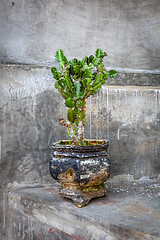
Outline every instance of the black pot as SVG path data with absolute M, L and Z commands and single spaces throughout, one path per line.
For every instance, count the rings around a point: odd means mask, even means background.
M 50 162 L 50 172 L 51 176 L 59 182 L 62 186 L 59 191 L 60 195 L 64 197 L 71 198 L 76 206 L 81 207 L 87 205 L 90 199 L 103 196 L 106 196 L 106 191 L 104 183 L 109 177 L 110 173 L 110 157 L 108 153 L 108 149 L 109 145 L 108 141 L 103 140 L 97 145 L 77 146 L 67 145 L 63 145 L 59 142 L 52 144 L 53 152 L 53 156 Z M 95 142 L 97 140 L 89 140 Z M 99 144 L 102 142 L 104 144 Z

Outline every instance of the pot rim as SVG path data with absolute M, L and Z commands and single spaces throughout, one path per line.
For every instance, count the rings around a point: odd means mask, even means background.
M 52 143 L 51 148 L 54 149 L 68 149 L 81 151 L 82 149 L 82 151 L 85 150 L 91 150 L 92 152 L 93 148 L 95 150 L 108 148 L 109 144 L 109 140 L 103 139 L 86 139 L 84 140 L 97 141 L 104 141 L 106 142 L 102 144 L 92 145 L 85 145 L 87 146 L 81 145 L 80 146 L 74 145 L 64 145 L 60 144 L 60 141 L 70 141 L 68 140 L 62 140 Z

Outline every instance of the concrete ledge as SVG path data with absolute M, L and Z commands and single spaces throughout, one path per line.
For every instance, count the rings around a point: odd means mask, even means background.
M 109 85 L 117 85 L 121 86 L 125 85 L 140 86 L 157 86 L 157 88 L 160 84 L 160 75 L 158 71 L 157 73 L 151 72 L 143 72 L 143 70 L 140 74 L 140 72 L 122 72 L 118 71 L 118 76 L 115 76 L 117 77 L 113 79 L 109 79 L 108 82 Z
M 148 183 L 141 182 L 123 183 L 119 184 L 115 183 L 107 183 L 107 188 L 108 196 L 103 198 L 92 200 L 88 206 L 80 209 L 75 207 L 70 200 L 62 198 L 58 195 L 58 185 L 38 186 L 33 186 L 16 188 L 9 193 L 9 209 L 8 238 L 13 240 L 26 239 L 59 239 L 66 240 L 70 239 L 85 240 L 93 239 L 97 240 L 102 239 L 112 240 L 125 239 L 130 239 L 134 240 L 141 239 L 160 239 L 160 188 L 160 181 L 146 182 Z
M 114 78 L 109 78 L 107 81 L 107 85 L 128 86 L 152 86 L 159 87 L 160 85 L 160 72 L 159 70 L 151 71 L 144 70 L 128 69 L 120 69 L 116 68 L 117 72 L 118 70 L 118 75 Z M 37 74 L 42 79 L 45 73 L 46 80 L 48 78 L 52 79 L 51 68 L 53 65 L 58 67 L 58 63 L 57 62 L 47 63 L 46 64 L 42 63 L 36 64 L 38 63 L 32 64 L 30 64 L 10 62 L 9 63 L 5 62 L 4 63 L 0 61 L 0 66 L 2 77 L 5 76 L 7 80 L 13 80 L 14 75 L 20 75 L 21 73 L 24 74 L 22 78 L 24 79 L 24 76 L 29 75 L 29 70 L 33 75 Z M 107 72 L 108 71 L 113 68 L 106 68 Z M 113 69 L 115 69 L 114 66 Z

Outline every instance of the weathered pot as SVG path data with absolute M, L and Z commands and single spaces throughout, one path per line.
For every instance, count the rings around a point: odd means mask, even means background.
M 106 191 L 104 183 L 109 177 L 110 173 L 110 157 L 108 152 L 109 142 L 103 140 L 103 144 L 82 146 L 63 145 L 58 142 L 52 145 L 53 151 L 53 156 L 50 162 L 50 172 L 52 177 L 58 181 L 61 185 L 59 192 L 62 197 L 71 198 L 76 206 L 81 207 L 87 205 L 90 200 L 97 197 L 106 196 Z

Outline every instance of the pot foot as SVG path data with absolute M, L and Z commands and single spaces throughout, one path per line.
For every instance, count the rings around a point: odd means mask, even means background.
M 89 201 L 94 198 L 102 197 L 107 195 L 106 192 L 106 190 L 104 184 L 97 186 L 84 188 L 80 190 L 78 189 L 67 189 L 62 187 L 59 191 L 60 196 L 67 198 L 73 199 L 72 200 L 75 205 L 76 206 L 80 208 L 85 206 L 88 205 Z

